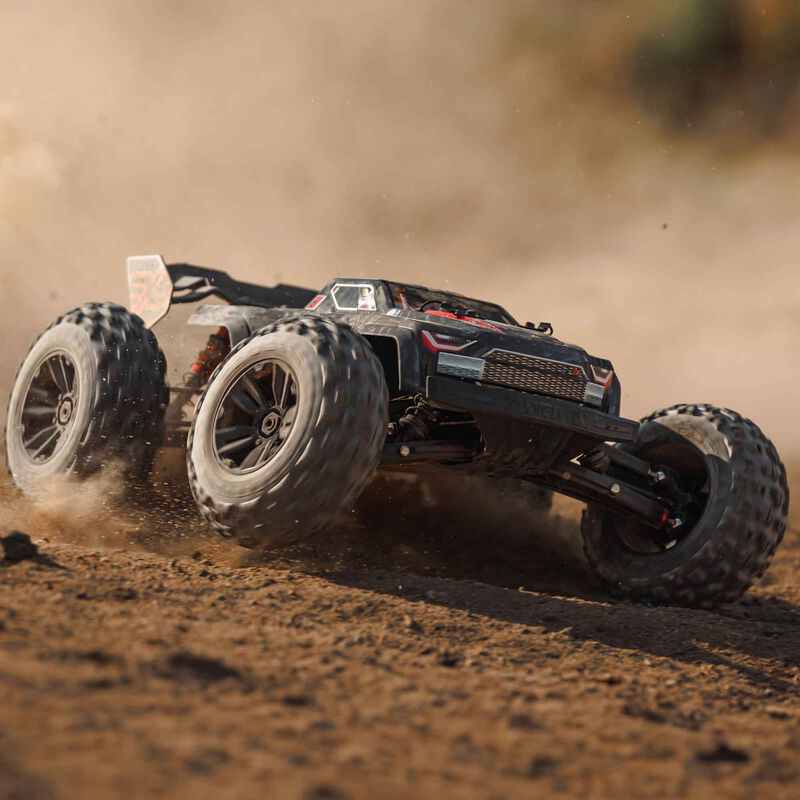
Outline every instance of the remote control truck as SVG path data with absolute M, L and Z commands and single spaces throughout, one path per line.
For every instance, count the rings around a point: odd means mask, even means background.
M 189 481 L 200 512 L 219 533 L 247 547 L 293 543 L 322 529 L 351 505 L 379 467 L 426 469 L 432 482 L 441 468 L 523 482 L 585 501 L 582 529 L 586 557 L 597 576 L 615 595 L 645 602 L 708 606 L 736 600 L 767 567 L 783 535 L 788 509 L 786 472 L 773 445 L 754 423 L 733 411 L 704 404 L 676 404 L 636 421 L 620 417 L 620 383 L 611 362 L 555 338 L 550 323 L 518 323 L 501 305 L 416 285 L 373 278 L 335 278 L 319 292 L 291 285 L 261 286 L 236 281 L 224 272 L 183 263 L 167 264 L 159 255 L 128 258 L 129 309 L 112 303 L 88 303 L 61 316 L 35 341 L 19 369 L 8 410 L 4 444 L 8 469 L 20 490 L 33 494 L 58 474 L 88 477 L 108 463 L 122 464 L 130 481 L 145 477 L 159 446 L 186 448 Z M 214 297 L 225 302 L 198 306 L 187 322 L 212 329 L 208 342 L 180 385 L 167 385 L 165 359 L 152 328 L 176 303 L 193 303 Z

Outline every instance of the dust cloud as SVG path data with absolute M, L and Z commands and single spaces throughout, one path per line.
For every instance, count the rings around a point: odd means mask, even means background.
M 797 161 L 790 142 L 771 139 L 741 154 L 695 137 L 672 138 L 618 91 L 621 49 L 650 13 L 641 3 L 616 3 L 613 26 L 607 13 L 579 3 L 341 3 L 77 0 L 71 4 L 7 0 L 0 9 L 0 302 L 5 332 L 0 343 L 0 382 L 7 387 L 31 339 L 59 313 L 85 300 L 126 300 L 123 261 L 128 254 L 160 252 L 169 258 L 221 267 L 246 280 L 320 285 L 333 275 L 375 275 L 430 284 L 497 300 L 522 319 L 551 321 L 558 335 L 613 360 L 623 382 L 623 413 L 635 417 L 677 401 L 706 401 L 735 408 L 752 417 L 774 438 L 788 463 L 798 458 L 800 433 L 794 419 L 800 372 L 792 368 L 798 336 Z
M 122 546 L 134 529 L 134 524 L 119 514 L 119 506 L 122 496 L 118 477 L 112 468 L 91 479 L 80 482 L 66 477 L 53 481 L 35 497 L 23 498 L 4 478 L 0 485 L 0 529 L 6 531 L 20 526 L 24 518 L 26 532 L 37 538 L 54 539 L 90 546 Z

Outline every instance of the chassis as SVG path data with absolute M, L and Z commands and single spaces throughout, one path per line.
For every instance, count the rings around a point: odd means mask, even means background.
M 620 383 L 611 363 L 555 338 L 549 323 L 521 325 L 499 305 L 422 287 L 376 279 L 336 278 L 319 292 L 289 285 L 265 287 L 235 281 L 224 272 L 186 264 L 166 264 L 159 255 L 128 259 L 129 310 L 109 304 L 89 304 L 59 319 L 35 344 L 21 368 L 9 408 L 5 443 L 9 469 L 23 491 L 33 491 L 58 472 L 87 475 L 112 459 L 122 459 L 134 475 L 146 470 L 156 445 L 187 447 L 190 483 L 201 511 L 216 529 L 246 546 L 292 542 L 324 526 L 336 512 L 347 508 L 377 467 L 444 468 L 522 481 L 587 502 L 583 523 L 585 550 L 596 573 L 614 593 L 646 601 L 709 605 L 736 599 L 765 568 L 783 533 L 788 506 L 785 472 L 774 448 L 754 424 L 731 411 L 700 405 L 674 406 L 638 422 L 620 416 Z M 214 329 L 182 385 L 166 386 L 164 358 L 150 329 L 177 303 L 196 303 L 215 296 L 228 304 L 197 307 L 188 323 Z

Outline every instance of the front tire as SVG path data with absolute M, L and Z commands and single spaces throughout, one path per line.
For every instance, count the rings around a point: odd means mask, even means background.
M 189 436 L 188 463 L 190 486 L 201 513 L 218 532 L 246 547 L 283 545 L 304 539 L 328 524 L 337 514 L 348 510 L 375 472 L 386 435 L 388 394 L 382 367 L 368 343 L 344 324 L 309 315 L 284 319 L 266 327 L 237 346 L 215 372 L 199 402 Z
M 594 573 L 617 596 L 642 602 L 707 607 L 736 601 L 767 568 L 784 534 L 789 498 L 785 469 L 773 445 L 753 422 L 730 410 L 704 405 L 679 405 L 656 412 L 643 420 L 637 441 L 626 449 L 651 463 L 664 465 L 671 471 L 684 491 L 692 493 L 693 501 L 684 531 L 679 529 L 671 543 L 664 537 L 659 541 L 653 530 L 590 504 L 584 513 L 582 524 L 585 554 Z
M 5 434 L 6 463 L 15 483 L 26 494 L 36 493 L 58 475 L 73 474 L 83 479 L 109 463 L 120 462 L 130 477 L 138 477 L 147 469 L 160 440 L 168 390 L 164 379 L 166 363 L 156 340 L 139 317 L 114 304 L 89 303 L 60 317 L 35 341 L 19 369 L 9 402 Z

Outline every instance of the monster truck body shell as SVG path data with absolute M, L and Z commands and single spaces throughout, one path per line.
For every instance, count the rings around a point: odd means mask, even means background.
M 226 329 L 232 347 L 269 324 L 297 313 L 319 315 L 346 323 L 372 345 L 384 368 L 392 411 L 382 465 L 434 464 L 527 479 L 583 499 L 594 497 L 597 486 L 572 460 L 605 442 L 630 442 L 636 438 L 639 423 L 619 417 L 620 385 L 609 361 L 589 355 L 584 349 L 561 341 L 545 332 L 549 325 L 520 325 L 505 309 L 496 304 L 425 287 L 373 278 L 336 278 L 319 291 L 283 284 L 266 288 L 236 281 L 224 272 L 186 264 L 165 264 L 161 256 L 138 256 L 127 260 L 132 309 L 151 326 L 167 313 L 171 303 L 191 303 L 217 296 L 229 305 L 201 305 L 188 320 L 189 324 Z M 654 501 L 624 492 L 613 499 L 650 521 L 665 518 L 666 510 Z M 412 405 L 431 423 L 403 429 L 401 420 Z M 608 495 L 607 480 L 600 489 Z
M 128 264 L 132 311 L 142 317 L 149 328 L 167 313 L 171 302 L 193 302 L 215 294 L 231 304 L 200 306 L 189 319 L 189 324 L 226 328 L 232 346 L 285 315 L 302 310 L 339 319 L 373 343 L 382 340 L 393 345 L 391 355 L 378 345 L 391 392 L 432 396 L 446 405 L 464 403 L 483 413 L 495 413 L 524 419 L 532 418 L 555 427 L 565 425 L 610 441 L 627 441 L 635 437 L 636 423 L 619 419 L 620 387 L 609 361 L 588 355 L 584 349 L 561 341 L 534 328 L 521 326 L 499 305 L 422 287 L 377 279 L 335 278 L 319 292 L 290 285 L 262 287 L 234 281 L 224 272 L 183 264 L 165 265 L 160 256 L 130 257 Z M 420 304 L 443 305 L 456 310 L 414 308 L 409 302 L 410 296 Z M 466 387 L 467 383 L 485 390 L 483 397 Z M 538 403 L 525 396 L 530 393 L 550 400 Z M 493 391 L 500 387 L 515 390 L 515 395 Z

